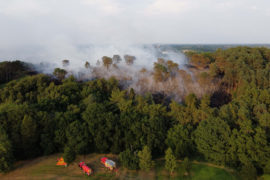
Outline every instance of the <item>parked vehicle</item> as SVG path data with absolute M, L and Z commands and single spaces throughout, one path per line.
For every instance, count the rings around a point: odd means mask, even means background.
M 89 167 L 87 166 L 85 162 L 81 161 L 78 165 L 88 176 L 92 174 L 93 172 L 93 170 Z
M 116 163 L 113 161 L 105 157 L 102 157 L 101 159 L 101 163 L 104 164 L 105 167 L 111 170 L 114 170 L 116 167 Z

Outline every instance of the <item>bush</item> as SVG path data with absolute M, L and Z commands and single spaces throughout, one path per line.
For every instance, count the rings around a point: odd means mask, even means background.
M 139 168 L 139 162 L 138 157 L 136 153 L 129 150 L 129 149 L 127 150 L 126 150 L 120 153 L 119 157 L 120 159 L 120 161 L 124 167 L 129 168 L 127 169 L 135 170 Z

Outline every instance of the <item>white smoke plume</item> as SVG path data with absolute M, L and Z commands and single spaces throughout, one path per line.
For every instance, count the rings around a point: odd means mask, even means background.
M 101 60 L 103 56 L 111 57 L 116 54 L 122 56 L 122 60 L 125 54 L 137 57 L 132 67 L 126 66 L 124 62 L 118 65 L 119 69 L 109 69 L 103 68 L 103 75 L 106 78 L 110 76 L 119 76 L 119 74 L 132 76 L 133 83 L 128 87 L 134 87 L 138 91 L 168 90 L 178 85 L 178 90 L 185 93 L 189 91 L 188 85 L 181 84 L 184 78 L 176 80 L 168 80 L 167 84 L 158 84 L 151 80 L 152 74 L 153 64 L 158 58 L 162 57 L 167 60 L 171 60 L 179 64 L 179 69 L 184 69 L 187 62 L 186 57 L 180 52 L 171 48 L 164 49 L 152 44 L 161 43 L 204 43 L 210 40 L 210 43 L 217 39 L 221 35 L 211 33 L 210 37 L 204 36 L 209 34 L 208 27 L 213 32 L 220 32 L 220 29 L 215 29 L 221 21 L 217 18 L 217 23 L 208 20 L 207 16 L 212 17 L 216 12 L 215 7 L 220 7 L 220 3 L 216 3 L 212 0 L 208 1 L 204 5 L 201 13 L 198 8 L 201 2 L 194 0 L 140 0 L 136 1 L 124 0 L 34 0 L 0 0 L 0 61 L 9 60 L 20 60 L 34 64 L 39 71 L 45 73 L 52 73 L 55 67 L 62 67 L 62 60 L 67 59 L 71 63 L 66 69 L 70 72 L 78 76 L 81 72 L 85 73 L 86 70 L 84 65 L 87 60 L 93 68 L 96 64 L 97 60 Z M 149 70 L 148 79 L 145 88 L 137 84 L 142 78 L 138 75 L 141 68 L 145 68 Z M 97 75 L 91 71 L 83 77 L 90 79 Z M 198 25 L 202 28 L 197 32 L 198 26 L 197 20 L 203 15 L 202 22 Z M 240 30 L 241 34 L 247 30 L 253 30 L 249 26 L 243 26 L 245 31 Z M 259 25 L 255 26 L 248 21 L 248 25 L 252 27 L 263 27 Z M 226 33 L 230 32 L 226 28 L 222 28 L 226 38 Z M 212 11 L 206 11 L 209 6 Z M 218 13 L 223 10 L 219 8 Z M 240 8 L 236 8 L 238 13 Z M 224 27 L 222 22 L 220 27 Z M 98 69 L 102 72 L 102 67 Z M 237 34 L 232 38 L 238 37 Z M 180 92 L 174 92 L 176 95 Z M 232 21 L 229 16 L 228 20 Z M 227 38 L 223 42 L 227 42 Z M 204 14 L 208 12 L 211 14 Z
M 159 48 L 159 45 L 95 45 L 80 45 L 76 46 L 71 44 L 65 43 L 61 43 L 60 45 L 55 42 L 51 46 L 47 47 L 34 47 L 24 48 L 19 50 L 13 51 L 15 55 L 6 55 L 6 60 L 13 60 L 17 59 L 34 64 L 40 72 L 47 73 L 52 73 L 54 69 L 58 67 L 61 68 L 62 66 L 62 60 L 68 59 L 70 63 L 68 70 L 78 73 L 84 69 L 85 61 L 89 62 L 91 66 L 96 66 L 98 59 L 102 64 L 102 57 L 107 56 L 112 58 L 115 55 L 119 55 L 122 59 L 121 65 L 125 65 L 124 58 L 125 55 L 131 55 L 137 57 L 132 67 L 138 69 L 144 68 L 148 69 L 152 69 L 154 62 L 156 62 L 158 58 L 162 58 L 173 61 L 179 64 L 179 68 L 184 68 L 184 64 L 186 64 L 187 60 L 184 54 L 182 54 L 179 50 L 173 49 L 168 46 L 164 49 Z M 5 53 L 10 53 L 7 51 L 1 55 L 5 56 Z

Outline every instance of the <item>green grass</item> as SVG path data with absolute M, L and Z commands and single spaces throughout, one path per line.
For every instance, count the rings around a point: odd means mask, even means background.
M 219 168 L 213 167 L 211 167 L 203 165 L 194 164 L 192 167 L 192 172 L 191 172 L 193 180 L 236 180 L 237 178 L 232 175 L 224 170 Z
M 56 159 L 61 155 L 55 155 L 44 157 L 38 158 L 33 160 L 20 163 L 14 171 L 12 171 L 5 175 L 0 175 L 0 179 L 12 179 L 16 178 L 21 179 L 51 179 L 49 180 L 58 179 L 87 179 L 96 180 L 103 179 L 101 180 L 128 179 L 148 179 L 167 180 L 165 179 L 176 180 L 180 179 L 187 180 L 234 180 L 238 179 L 234 175 L 222 168 L 214 167 L 204 164 L 192 164 L 192 168 L 190 174 L 186 176 L 181 162 L 177 162 L 177 167 L 175 171 L 171 177 L 169 173 L 164 167 L 165 161 L 163 160 L 159 160 L 155 161 L 155 167 L 148 172 L 143 171 L 139 170 L 128 170 L 122 167 L 118 167 L 117 173 L 106 170 L 99 162 L 100 157 L 105 155 L 94 154 L 90 154 L 85 157 L 78 157 L 74 163 L 70 165 L 66 168 L 61 166 L 56 166 Z M 82 170 L 78 167 L 76 162 L 82 161 L 83 160 L 88 163 L 90 167 L 94 170 L 94 174 L 90 176 L 85 175 Z M 270 175 L 263 175 L 264 179 L 269 179 Z
M 185 176 L 184 173 L 185 173 L 181 163 L 179 162 L 177 163 L 177 167 L 172 177 L 170 177 L 168 173 L 164 168 L 165 161 L 157 161 L 156 164 L 155 170 L 156 178 L 154 179 L 172 179 L 201 180 L 237 180 L 237 178 L 233 175 L 225 170 L 220 168 L 207 166 L 208 165 L 194 164 L 193 163 L 192 168 L 190 173 L 189 176 Z
M 96 180 L 101 180 L 99 179 L 106 180 L 117 179 L 114 174 L 110 174 L 98 173 L 100 174 L 91 175 L 93 176 L 88 176 L 87 179 Z
M 270 175 L 268 174 L 263 174 L 265 175 L 261 176 L 260 180 L 270 180 Z

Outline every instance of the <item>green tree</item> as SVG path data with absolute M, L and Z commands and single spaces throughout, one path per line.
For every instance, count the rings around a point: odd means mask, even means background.
M 136 57 L 135 56 L 125 55 L 124 54 L 124 58 L 127 65 L 132 65 L 136 59 Z
M 192 165 L 189 159 L 187 158 L 189 157 L 185 157 L 182 164 L 183 164 L 183 167 L 186 174 L 189 175 L 191 170 Z
M 55 151 L 55 146 L 53 140 L 52 142 L 53 137 L 51 136 L 54 134 L 50 134 L 46 133 L 47 134 L 41 134 L 41 138 L 40 136 L 41 140 L 40 145 L 42 147 L 43 153 L 44 155 L 48 155 L 54 153 Z
M 179 65 L 178 64 L 173 62 L 174 61 L 168 60 L 167 63 L 168 70 L 170 71 L 171 75 L 175 76 L 175 75 L 179 69 L 178 67 Z
M 38 116 L 35 118 L 39 119 L 40 128 L 40 139 L 39 144 L 42 150 L 44 155 L 48 155 L 53 153 L 56 152 L 56 149 L 54 141 L 53 142 L 54 137 L 54 134 L 56 127 L 57 129 L 56 124 L 57 124 L 55 119 L 52 115 L 45 111 L 39 111 L 36 115 Z
M 152 159 L 151 150 L 147 147 L 149 146 L 144 146 L 143 150 L 138 152 L 139 161 L 139 165 L 140 169 L 148 171 L 153 167 L 154 167 L 154 161 Z
M 24 153 L 22 138 L 20 131 L 21 133 L 21 124 L 25 114 L 25 109 L 28 107 L 25 105 L 21 105 L 6 103 L 2 103 L 0 106 L 0 123 L 4 130 L 7 133 L 8 137 L 12 143 L 13 147 L 14 157 L 17 159 L 25 158 L 23 151 Z
M 245 165 L 241 168 L 240 175 L 241 179 L 246 180 L 256 180 L 257 178 L 257 172 L 256 168 L 251 164 L 253 163 L 249 163 Z
M 139 161 L 136 153 L 131 151 L 128 149 L 124 151 L 119 154 L 119 158 L 122 165 L 127 168 L 133 170 L 135 170 L 139 168 Z
M 70 63 L 68 59 L 67 61 L 66 59 L 62 61 L 63 67 L 65 67 L 69 66 Z
M 172 175 L 176 167 L 176 160 L 175 156 L 174 156 L 171 148 L 168 148 L 165 153 L 165 158 L 166 164 L 165 162 L 165 167 L 170 173 L 170 175 Z
M 113 56 L 112 60 L 114 64 L 116 64 L 120 63 L 122 59 L 121 59 L 120 55 L 113 55 Z
M 63 80 L 65 77 L 67 73 L 67 71 L 63 69 L 57 68 L 55 68 L 53 74 L 53 75 L 59 79 L 59 80 Z
M 73 149 L 72 147 L 66 146 L 64 149 L 64 153 L 63 157 L 65 162 L 68 164 L 72 163 L 75 159 L 76 158 L 76 154 Z
M 96 150 L 102 153 L 109 152 L 109 149 L 112 145 L 112 143 L 116 143 L 121 139 L 117 139 L 117 142 L 113 142 L 114 140 L 112 137 L 118 133 L 115 133 L 114 129 L 118 127 L 117 124 L 119 118 L 118 118 L 117 114 L 112 113 L 114 112 L 109 111 L 111 107 L 112 108 L 111 104 L 107 103 L 93 103 L 88 105 L 86 109 L 83 113 L 82 115 L 84 120 L 87 122 L 88 126 L 88 131 L 92 136 L 94 140 Z
M 85 68 L 88 69 L 91 67 L 89 62 L 87 60 L 85 63 Z
M 192 131 L 192 127 L 188 126 L 184 126 L 180 124 L 178 124 L 169 129 L 166 141 L 166 144 L 171 148 L 178 158 L 185 157 L 183 156 L 191 155 L 194 150 L 193 143 L 191 136 Z
M 112 58 L 105 56 L 102 57 L 103 66 L 107 68 L 108 70 L 109 68 L 112 64 Z
M 154 71 L 153 76 L 155 81 L 158 82 L 166 81 L 169 78 L 170 74 L 166 66 L 162 64 L 158 63 L 155 62 L 154 65 Z
M 201 68 L 207 68 L 210 62 L 211 62 L 210 58 L 203 54 L 195 54 L 193 55 L 192 55 L 190 59 L 190 63 L 195 66 Z
M 5 61 L 0 63 L 0 84 L 3 83 L 9 82 L 10 81 L 24 76 L 29 73 L 32 69 L 29 65 L 23 62 L 19 61 L 15 61 L 9 62 L 10 61 Z
M 85 154 L 90 152 L 90 148 L 88 147 L 92 147 L 90 145 L 91 140 L 92 140 L 89 135 L 88 128 L 87 124 L 85 122 L 81 122 L 77 120 L 69 124 L 66 130 L 66 136 L 68 141 L 67 142 L 70 147 L 74 147 L 73 148 L 76 154 Z
M 270 174 L 270 161 L 269 159 L 264 167 L 263 172 L 264 170 L 264 174 Z
M 192 110 L 195 111 L 197 109 L 198 105 L 198 100 L 195 94 L 188 94 L 190 95 L 186 96 L 185 100 L 185 104 Z
M 27 115 L 25 115 L 22 121 L 21 126 L 21 136 L 23 145 L 24 153 L 27 157 L 33 157 L 39 153 L 37 148 L 37 143 L 39 136 L 38 131 L 38 127 L 36 121 L 31 116 Z
M 226 122 L 219 118 L 212 117 L 201 122 L 195 132 L 195 142 L 197 146 L 198 151 L 202 153 L 205 157 L 205 158 L 218 164 L 223 164 L 223 165 L 229 162 L 230 160 L 229 151 L 230 153 L 230 146 L 228 146 L 230 140 L 231 132 L 229 125 Z
M 9 140 L 7 135 L 2 127 L 0 125 L 0 172 L 6 172 L 10 170 L 11 170 L 12 166 L 14 161 L 13 152 L 12 146 L 10 140 Z
M 116 89 L 119 89 L 119 83 L 115 78 L 111 78 L 107 80 L 103 79 L 99 79 L 87 82 L 84 84 L 83 89 L 81 92 L 83 98 L 87 98 L 87 97 L 91 96 L 91 99 L 95 101 L 93 102 L 98 102 L 103 103 L 104 101 L 108 101 L 111 96 L 112 91 Z
M 262 128 L 257 127 L 256 129 L 253 129 L 251 124 L 246 124 L 245 126 L 238 131 L 234 128 L 230 142 L 230 153 L 232 158 L 233 156 L 234 161 L 239 162 L 239 161 L 243 164 L 251 164 L 256 167 L 261 169 L 262 168 L 267 164 L 267 160 L 268 160 L 270 156 L 269 151 L 270 153 L 269 145 L 267 141 L 266 136 L 267 136 Z

